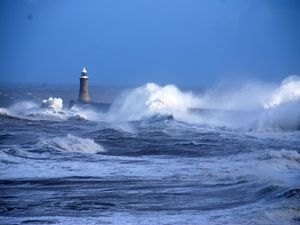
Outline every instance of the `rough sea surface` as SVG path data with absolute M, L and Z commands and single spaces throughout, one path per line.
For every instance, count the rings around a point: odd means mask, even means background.
M 284 108 L 273 107 L 272 97 L 265 108 L 245 111 L 226 111 L 190 112 L 188 109 L 207 104 L 203 99 L 189 92 L 183 92 L 173 86 L 160 87 L 154 84 L 147 85 L 118 95 L 119 91 L 102 88 L 91 88 L 91 95 L 95 101 L 114 102 L 111 111 L 105 113 L 100 110 L 76 107 L 68 109 L 68 100 L 77 98 L 77 87 L 19 86 L 1 86 L 0 109 L 0 224 L 279 224 L 300 224 L 300 142 L 299 119 L 300 111 L 299 102 L 295 99 Z M 298 111 L 290 116 L 289 111 Z M 221 107 L 228 109 L 221 104 L 216 104 Z

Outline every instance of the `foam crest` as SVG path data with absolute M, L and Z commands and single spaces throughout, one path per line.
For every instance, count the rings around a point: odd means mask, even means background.
M 62 111 L 63 104 L 63 100 L 61 98 L 57 98 L 49 97 L 49 98 L 42 101 L 42 105 L 41 106 L 45 108 L 53 110 L 54 112 L 58 112 Z
M 69 117 L 67 112 L 63 110 L 63 103 L 62 99 L 58 98 L 54 98 L 50 97 L 49 99 L 43 100 L 41 104 L 31 101 L 20 101 L 13 104 L 10 107 L 6 108 L 2 108 L 0 113 L 6 115 L 18 118 L 23 118 L 33 120 L 63 120 Z
M 99 121 L 103 117 L 100 113 L 88 108 L 85 108 L 75 105 L 68 111 L 70 118 L 74 118 L 84 120 L 95 121 Z
M 283 81 L 279 88 L 276 89 L 271 97 L 269 101 L 264 104 L 264 108 L 268 109 L 269 108 L 274 108 L 279 106 L 285 103 L 296 101 L 300 99 L 300 77 L 296 76 L 291 76 L 283 80 Z
M 92 153 L 105 152 L 105 149 L 100 145 L 95 142 L 91 139 L 87 138 L 82 138 L 74 136 L 70 134 L 66 135 L 68 136 L 62 137 L 56 137 L 50 140 L 50 143 L 61 149 L 73 152 L 86 153 Z
M 149 83 L 141 87 L 135 89 L 130 92 L 125 93 L 118 98 L 116 100 L 113 104 L 111 109 L 109 113 L 109 118 L 116 120 L 140 120 L 144 118 L 150 117 L 157 114 L 172 114 L 174 117 L 183 112 L 187 112 L 188 108 L 196 107 L 200 105 L 200 99 L 196 98 L 191 92 L 183 92 L 179 90 L 176 86 L 172 85 L 167 85 L 162 87 L 153 83 Z
M 199 99 L 196 98 L 190 93 L 183 92 L 179 90 L 176 86 L 172 85 L 167 85 L 163 87 L 161 87 L 153 83 L 147 83 L 144 88 L 147 93 L 148 97 L 146 104 L 149 108 L 152 111 L 157 112 L 155 111 L 159 111 L 162 109 L 167 109 L 185 111 L 189 108 L 196 107 L 200 105 Z
M 0 108 L 0 115 L 4 115 L 4 116 L 9 114 L 7 109 L 5 108 Z
M 193 124 L 206 124 L 211 126 L 244 129 L 289 129 L 298 129 L 300 122 L 300 101 L 297 101 L 300 96 L 300 78 L 296 76 L 291 76 L 284 80 L 281 85 L 277 87 L 273 85 L 255 82 L 248 82 L 243 85 L 233 85 L 225 87 L 219 86 L 217 88 L 209 90 L 201 95 L 196 96 L 191 92 L 183 92 L 173 85 L 160 86 L 154 83 L 150 83 L 123 94 L 114 102 L 109 113 L 102 118 L 109 121 L 129 121 L 140 120 L 159 115 L 172 115 L 173 119 Z M 188 110 L 193 108 L 200 108 L 200 110 Z
M 176 120 L 194 124 L 208 125 L 216 127 L 224 127 L 242 129 L 299 129 L 300 125 L 300 77 L 296 76 L 290 76 L 283 81 L 280 85 L 276 86 L 268 84 L 247 82 L 245 85 L 232 85 L 225 88 L 221 86 L 208 90 L 201 95 L 195 95 L 191 92 L 186 92 L 182 91 L 173 85 L 160 86 L 154 83 L 150 83 L 132 90 L 125 92 L 115 99 L 108 113 L 104 113 L 98 112 L 91 108 L 75 106 L 70 109 L 63 108 L 63 99 L 50 97 L 44 100 L 40 104 L 28 101 L 17 102 L 8 108 L 4 108 L 0 109 L 0 114 L 36 120 L 64 120 L 72 118 L 96 121 L 116 122 L 137 121 L 152 118 L 172 118 Z M 190 110 L 197 108 L 201 110 Z
M 0 108 L 0 115 L 6 115 L 18 118 L 23 118 L 31 120 L 52 120 L 57 121 L 71 119 L 75 119 L 97 121 L 101 120 L 101 114 L 95 111 L 88 107 L 85 108 L 81 107 L 74 106 L 70 109 L 63 108 L 63 100 L 60 98 L 49 97 L 48 99 L 44 99 L 41 103 L 30 101 L 20 101 L 13 104 L 7 108 Z
M 290 76 L 283 80 L 281 84 L 277 86 L 273 84 L 254 82 L 248 82 L 243 85 L 233 85 L 225 87 L 220 86 L 215 89 L 206 91 L 201 98 L 201 107 L 208 109 L 217 109 L 217 112 L 211 113 L 207 113 L 204 120 L 207 124 L 215 126 L 223 126 L 233 128 L 266 130 L 271 129 L 299 129 L 300 125 L 300 76 Z

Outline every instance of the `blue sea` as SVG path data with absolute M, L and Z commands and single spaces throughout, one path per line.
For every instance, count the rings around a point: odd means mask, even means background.
M 218 88 L 207 90 L 182 90 L 174 85 L 161 86 L 151 83 L 134 88 L 122 89 L 92 86 L 89 91 L 94 102 L 113 103 L 108 112 L 96 108 L 77 106 L 69 107 L 69 100 L 78 98 L 78 87 L 58 85 L 1 85 L 0 90 L 0 224 L 202 224 L 206 225 L 225 224 L 300 224 L 300 80 L 296 77 L 289 77 L 280 84 L 253 84 L 230 88 Z

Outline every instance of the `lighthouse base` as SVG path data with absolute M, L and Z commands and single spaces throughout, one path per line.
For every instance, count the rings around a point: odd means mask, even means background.
M 69 105 L 70 110 L 73 107 L 78 107 L 86 109 L 86 108 L 98 110 L 96 111 L 107 112 L 108 112 L 111 105 L 110 103 L 106 103 L 90 102 L 84 102 L 72 100 L 70 100 Z

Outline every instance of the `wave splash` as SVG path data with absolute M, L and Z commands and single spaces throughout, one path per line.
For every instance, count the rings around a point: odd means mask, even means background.
M 82 138 L 74 136 L 70 134 L 69 134 L 65 137 L 56 137 L 50 140 L 49 142 L 59 148 L 65 150 L 73 152 L 86 153 L 92 153 L 105 152 L 105 150 L 101 145 L 97 144 L 94 140 L 87 138 Z
M 54 98 L 50 97 L 49 99 L 43 100 L 41 104 L 31 101 L 21 101 L 14 104 L 7 108 L 0 108 L 0 114 L 24 119 L 41 120 L 60 120 L 65 119 L 66 115 L 66 113 L 62 108 L 63 106 L 62 99 L 58 98 Z
M 280 105 L 285 104 L 291 102 L 298 101 L 300 98 L 300 77 L 294 75 L 289 77 L 284 80 L 283 81 L 279 88 L 275 89 L 274 93 L 272 95 L 270 100 L 264 104 L 264 108 L 266 108 L 266 109 L 279 107 Z
M 42 103 L 41 107 L 51 110 L 53 110 L 55 112 L 61 112 L 62 110 L 63 104 L 63 100 L 61 98 L 57 98 L 49 97 L 49 98 L 42 101 Z
M 92 110 L 84 108 L 77 107 L 73 107 L 70 109 L 64 108 L 63 104 L 63 100 L 60 98 L 49 97 L 48 99 L 44 99 L 41 103 L 30 101 L 20 101 L 15 103 L 7 108 L 0 108 L 0 115 L 5 115 L 9 116 L 23 119 L 36 120 L 43 120 L 58 121 L 70 119 L 75 118 L 75 119 L 84 120 L 99 121 L 99 114 Z
M 149 83 L 145 85 L 137 88 L 128 93 L 125 93 L 115 100 L 108 114 L 108 118 L 111 120 L 127 120 L 129 121 L 140 120 L 154 116 L 159 115 L 172 115 L 177 117 L 181 114 L 186 114 L 189 108 L 198 107 L 200 104 L 200 99 L 195 97 L 191 92 L 183 92 L 179 90 L 176 86 L 172 85 L 167 85 L 162 87 L 153 83 Z
M 273 90 L 268 100 L 264 103 L 263 108 L 263 112 L 258 119 L 259 127 L 273 127 L 287 129 L 300 129 L 300 76 L 290 76 L 282 81 L 281 85 Z
M 268 84 L 254 83 L 248 83 L 237 88 L 231 88 L 224 91 L 221 87 L 214 90 L 209 90 L 200 95 L 196 95 L 191 92 L 183 92 L 173 85 L 160 86 L 153 83 L 149 83 L 141 87 L 139 87 L 117 98 L 106 118 L 111 121 L 129 121 L 140 120 L 159 115 L 170 115 L 176 120 L 194 124 L 204 124 L 212 126 L 245 129 L 272 129 L 276 128 L 285 129 L 298 129 L 300 125 L 300 94 L 300 78 L 297 76 L 290 76 L 284 80 L 280 86 L 272 86 Z M 189 109 L 198 108 L 199 114 Z
M 300 77 L 296 76 L 290 76 L 277 86 L 272 86 L 268 84 L 248 83 L 237 88 L 232 88 L 225 90 L 221 87 L 206 91 L 200 95 L 196 95 L 191 92 L 186 92 L 182 91 L 173 85 L 160 86 L 154 83 L 150 83 L 132 90 L 125 92 L 115 99 L 108 113 L 98 112 L 92 109 L 73 107 L 70 109 L 64 109 L 62 98 L 50 98 L 43 100 L 41 104 L 27 101 L 19 102 L 7 108 L 0 108 L 0 114 L 30 119 L 43 120 L 64 120 L 72 118 L 95 121 L 117 122 L 138 121 L 153 118 L 170 118 L 192 124 L 198 124 L 219 127 L 225 127 L 243 129 L 299 129 L 300 125 Z M 200 109 L 197 113 L 191 109 Z

